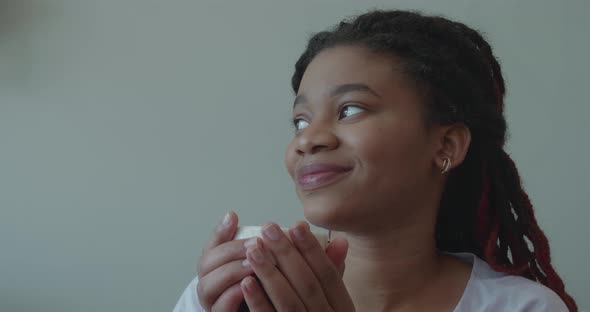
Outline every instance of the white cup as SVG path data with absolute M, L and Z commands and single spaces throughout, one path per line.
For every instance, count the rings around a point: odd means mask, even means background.
M 262 226 L 243 226 L 238 228 L 236 234 L 233 239 L 243 239 L 255 237 L 262 237 Z M 321 246 L 325 249 L 328 244 L 328 234 L 323 234 L 312 232 L 312 233 L 320 243 Z M 288 232 L 288 228 L 280 227 L 289 239 L 290 239 Z

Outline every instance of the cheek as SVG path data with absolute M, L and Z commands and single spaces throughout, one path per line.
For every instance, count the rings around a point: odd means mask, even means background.
M 358 157 L 370 176 L 375 181 L 380 181 L 376 177 L 381 177 L 389 183 L 400 183 L 411 180 L 425 165 L 427 159 L 426 146 L 426 139 L 423 135 L 422 129 L 418 128 L 414 125 L 400 123 L 396 124 L 391 122 L 388 125 L 378 126 L 362 130 L 362 136 L 357 137 L 350 143 L 357 146 Z

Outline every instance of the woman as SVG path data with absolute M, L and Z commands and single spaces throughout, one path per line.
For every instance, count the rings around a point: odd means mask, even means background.
M 244 300 L 251 311 L 554 311 L 577 311 L 576 302 L 564 291 L 564 284 L 550 263 L 548 241 L 536 223 L 531 204 L 523 188 L 515 165 L 503 148 L 506 135 L 506 123 L 503 115 L 505 86 L 500 67 L 489 45 L 478 32 L 462 24 L 439 17 L 404 11 L 373 11 L 341 23 L 332 30 L 316 34 L 296 64 L 291 84 L 296 95 L 293 110 L 294 137 L 286 152 L 286 165 L 294 182 L 308 222 L 332 230 L 335 237 L 325 251 L 313 237 L 306 222 L 297 222 L 289 231 L 290 241 L 273 223 L 265 225 L 263 238 L 232 241 L 238 221 L 235 213 L 229 213 L 214 233 L 199 262 L 199 277 L 187 288 L 175 311 L 237 311 Z

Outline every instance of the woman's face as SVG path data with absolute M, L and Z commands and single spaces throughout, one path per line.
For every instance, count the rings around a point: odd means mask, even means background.
M 342 231 L 360 231 L 391 225 L 393 220 L 403 220 L 419 214 L 423 202 L 431 195 L 433 188 L 432 175 L 437 169 L 434 162 L 435 152 L 433 137 L 425 124 L 425 110 L 416 89 L 407 82 L 395 57 L 373 53 L 362 47 L 340 46 L 323 50 L 310 63 L 303 76 L 293 109 L 295 134 L 287 149 L 285 159 L 288 170 L 296 185 L 297 194 L 302 202 L 306 218 L 315 225 Z

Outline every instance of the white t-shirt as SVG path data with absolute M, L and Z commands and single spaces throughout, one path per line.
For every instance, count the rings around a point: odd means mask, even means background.
M 568 312 L 567 307 L 557 294 L 550 289 L 541 284 L 519 276 L 514 276 L 494 271 L 485 261 L 470 253 L 456 253 L 450 254 L 472 264 L 472 271 L 468 283 L 460 300 L 453 312 L 479 312 L 490 311 L 499 312 L 503 311 L 520 312 L 530 311 L 539 312 Z M 189 285 L 174 308 L 173 312 L 198 312 L 205 311 L 199 303 L 196 291 L 198 281 L 196 277 Z

